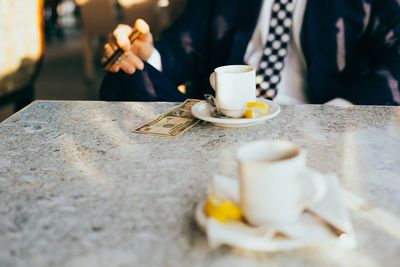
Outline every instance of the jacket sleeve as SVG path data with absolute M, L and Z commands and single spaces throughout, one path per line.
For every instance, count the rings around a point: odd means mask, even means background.
M 396 0 L 371 0 L 371 13 L 366 34 L 366 38 L 362 38 L 362 42 L 366 43 L 369 56 L 369 72 L 366 73 L 351 85 L 351 90 L 345 90 L 343 97 L 355 104 L 400 105 L 400 6 Z
M 156 43 L 156 47 L 161 55 L 163 73 L 177 85 L 192 80 L 195 75 L 200 72 L 202 67 L 204 67 L 204 61 L 207 57 L 206 50 L 209 25 L 212 1 L 204 0 L 188 0 L 186 7 L 181 16 L 167 31 L 163 33 L 160 41 Z

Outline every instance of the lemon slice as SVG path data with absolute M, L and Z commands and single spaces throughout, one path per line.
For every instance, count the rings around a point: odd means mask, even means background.
M 228 221 L 235 221 L 240 220 L 242 216 L 242 212 L 240 208 L 230 201 L 228 200 L 224 200 L 218 197 L 214 196 L 208 198 L 205 206 L 204 210 L 207 216 L 215 219 L 220 222 L 225 223 Z
M 258 101 L 254 101 L 256 102 L 248 102 L 247 104 L 247 108 L 255 108 L 264 109 L 268 111 L 269 109 L 269 105 L 266 103 Z
M 244 115 L 245 118 L 253 118 L 261 116 L 268 114 L 269 110 L 269 105 L 266 103 L 257 101 L 255 102 L 249 102 L 246 104 L 247 108 Z

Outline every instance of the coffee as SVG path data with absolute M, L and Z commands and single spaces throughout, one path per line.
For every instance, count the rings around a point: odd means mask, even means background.
M 279 155 L 275 155 L 274 157 L 265 159 L 266 162 L 275 162 L 287 160 L 293 158 L 299 154 L 299 151 L 297 150 L 291 150 L 293 151 L 289 151 L 285 154 Z

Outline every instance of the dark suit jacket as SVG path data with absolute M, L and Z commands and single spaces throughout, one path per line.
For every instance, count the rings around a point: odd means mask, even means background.
M 345 98 L 355 104 L 400 105 L 399 83 L 400 79 L 400 6 L 396 0 L 308 0 L 301 34 L 302 44 L 307 66 L 309 89 L 306 93 L 312 103 L 323 103 L 337 97 Z M 203 93 L 211 91 L 208 81 L 209 74 L 218 66 L 230 64 L 243 64 L 244 55 L 257 23 L 262 0 L 188 0 L 187 7 L 183 14 L 162 37 L 156 45 L 162 56 L 163 75 L 159 75 L 151 66 L 146 66 L 145 72 L 141 74 L 147 82 L 147 87 L 151 83 L 150 88 L 155 100 L 172 100 L 168 97 L 159 97 L 166 91 L 176 91 L 175 86 L 184 83 L 190 85 L 190 91 L 186 96 L 174 95 L 177 100 L 181 97 L 202 97 Z

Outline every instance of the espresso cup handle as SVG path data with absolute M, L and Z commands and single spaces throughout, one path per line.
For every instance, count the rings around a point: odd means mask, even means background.
M 316 171 L 309 168 L 306 168 L 305 170 L 300 173 L 301 177 L 304 181 L 303 188 L 307 185 L 311 185 L 312 189 L 312 191 L 311 195 L 305 196 L 301 201 L 300 199 L 300 204 L 302 208 L 305 208 L 321 200 L 326 194 L 327 188 L 325 180 L 322 174 Z
M 216 84 L 215 75 L 216 75 L 214 71 L 210 76 L 209 79 L 211 86 L 214 90 L 215 92 Z

